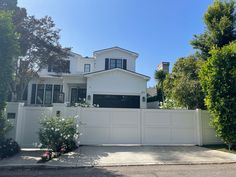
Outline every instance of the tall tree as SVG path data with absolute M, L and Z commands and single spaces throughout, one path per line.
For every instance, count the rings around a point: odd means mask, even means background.
M 37 73 L 43 68 L 47 66 L 48 63 L 58 61 L 65 58 L 69 56 L 69 48 L 64 48 L 60 45 L 59 41 L 60 37 L 59 34 L 60 30 L 56 29 L 53 20 L 47 16 L 41 19 L 37 19 L 33 16 L 28 16 L 26 10 L 27 9 L 17 7 L 17 0 L 0 0 L 0 10 L 7 11 L 12 11 L 13 15 L 13 22 L 15 26 L 16 30 L 20 35 L 19 37 L 21 57 L 19 57 L 14 69 L 14 77 L 11 84 L 10 89 L 15 100 L 22 100 L 23 94 L 27 87 L 28 83 L 32 78 L 37 77 Z
M 200 72 L 200 80 L 203 88 L 206 94 L 206 98 L 205 99 L 207 107 L 213 117 L 212 123 L 216 130 L 218 136 L 226 143 L 230 145 L 232 144 L 236 144 L 236 43 L 234 43 L 227 45 L 220 49 L 215 49 L 211 51 L 211 56 L 203 66 Z
M 166 77 L 166 73 L 162 70 L 157 70 L 159 71 L 155 71 L 155 79 L 156 79 L 158 83 L 157 84 L 157 94 L 161 94 L 158 92 L 161 92 L 162 102 L 164 102 L 164 94 L 163 87 L 163 83 Z
M 16 60 L 15 60 L 18 56 L 19 52 L 19 48 L 18 37 L 19 37 L 15 31 L 15 29 L 12 20 L 12 16 L 10 12 L 8 12 L 0 11 L 0 117 L 2 116 L 4 108 L 5 108 L 6 104 L 6 98 L 8 90 L 9 84 L 9 80 L 11 80 L 13 75 L 14 67 L 15 62 L 16 64 Z
M 204 95 L 202 91 L 198 76 L 198 73 L 200 69 L 202 62 L 201 60 L 197 60 L 194 56 L 188 56 L 190 57 L 182 58 L 178 59 L 174 66 L 172 70 L 172 73 L 169 74 L 164 82 L 164 90 L 167 97 L 167 98 L 172 100 L 176 102 L 178 106 L 182 107 L 186 107 L 189 109 L 193 109 L 200 108 L 204 109 Z
M 235 8 L 235 1 L 231 0 L 229 1 L 215 0 L 213 4 L 209 6 L 207 11 L 204 16 L 204 22 L 206 26 L 206 29 L 204 33 L 199 35 L 195 35 L 193 40 L 191 41 L 191 45 L 192 45 L 194 49 L 198 49 L 199 50 L 201 54 L 201 58 L 206 60 L 210 55 L 209 51 L 215 47 L 221 47 L 227 44 L 228 44 L 236 39 L 235 27 L 236 23 Z

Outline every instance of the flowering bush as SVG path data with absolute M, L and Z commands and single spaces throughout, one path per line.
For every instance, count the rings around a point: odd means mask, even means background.
M 79 137 L 78 126 L 76 123 L 76 119 L 74 118 L 53 117 L 47 117 L 49 118 L 45 118 L 40 122 L 41 126 L 39 133 L 39 139 L 43 147 L 50 149 L 55 152 L 67 152 L 77 148 L 76 141 L 77 141 Z
M 20 151 L 20 147 L 17 142 L 12 139 L 7 139 L 5 140 L 0 142 L 0 159 L 2 158 L 9 157 L 14 155 Z
M 41 161 L 44 162 L 51 160 L 52 156 L 52 151 L 45 151 L 41 157 Z

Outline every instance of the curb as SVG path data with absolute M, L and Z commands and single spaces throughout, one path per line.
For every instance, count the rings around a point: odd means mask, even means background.
M 83 168 L 106 167 L 120 167 L 139 166 L 150 166 L 161 165 L 159 166 L 166 165 L 211 165 L 230 164 L 236 164 L 236 161 L 230 161 L 226 162 L 183 162 L 174 162 L 160 163 L 156 163 L 132 164 L 110 164 L 92 165 L 70 165 L 50 165 L 44 164 L 40 165 L 36 164 L 22 165 L 2 165 L 0 166 L 0 170 L 10 170 L 29 169 L 35 170 L 46 169 L 68 169 Z

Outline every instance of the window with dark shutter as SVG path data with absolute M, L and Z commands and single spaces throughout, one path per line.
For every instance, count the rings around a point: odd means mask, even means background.
M 123 69 L 127 70 L 127 59 L 123 59 Z
M 108 70 L 109 68 L 109 59 L 107 57 L 105 60 L 105 70 Z

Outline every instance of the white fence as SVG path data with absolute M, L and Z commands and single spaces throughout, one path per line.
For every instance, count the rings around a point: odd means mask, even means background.
M 121 109 L 99 108 L 66 107 L 62 104 L 58 104 L 51 107 L 26 107 L 21 104 L 16 104 L 8 103 L 7 113 L 15 113 L 16 117 L 15 121 L 15 129 L 10 133 L 19 143 L 23 147 L 33 147 L 35 143 L 38 143 L 38 133 L 40 125 L 39 122 L 42 117 L 47 116 L 55 116 L 60 111 L 61 116 L 67 117 L 78 116 L 78 121 L 81 125 L 80 130 L 81 132 L 80 143 L 86 145 L 117 144 L 129 144 L 152 145 L 170 145 L 189 144 L 193 145 L 214 144 L 220 143 L 220 141 L 216 138 L 214 129 L 209 126 L 209 121 L 210 117 L 207 111 L 195 110 L 168 110 L 146 109 Z

